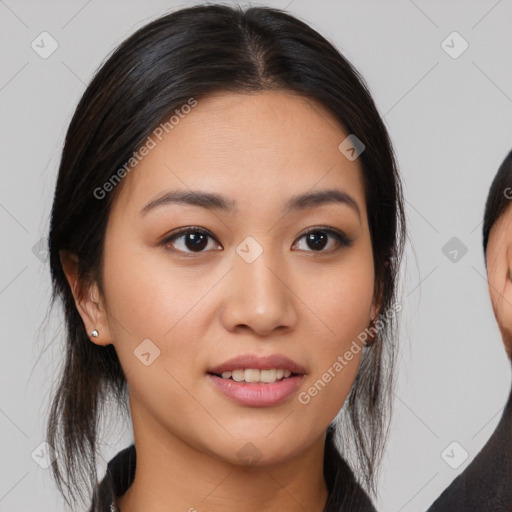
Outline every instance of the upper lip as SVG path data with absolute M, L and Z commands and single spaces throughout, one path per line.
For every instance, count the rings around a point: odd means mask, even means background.
M 306 372 L 305 368 L 282 354 L 276 354 L 265 356 L 258 356 L 254 354 L 245 354 L 230 359 L 217 366 L 208 369 L 207 373 L 220 374 L 226 371 L 231 371 L 239 369 L 258 369 L 262 370 L 269 369 L 279 369 L 288 370 L 294 374 L 305 374 Z

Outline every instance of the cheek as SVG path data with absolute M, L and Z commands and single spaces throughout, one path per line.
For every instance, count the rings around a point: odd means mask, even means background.
M 184 384 L 188 389 L 200 373 L 195 361 L 203 349 L 198 328 L 198 315 L 203 316 L 201 299 L 214 284 L 214 276 L 190 282 L 185 272 L 156 258 L 149 258 L 147 251 L 128 250 L 124 252 L 119 244 L 120 250 L 106 251 L 104 278 L 107 298 L 109 323 L 116 351 L 131 389 L 139 398 L 140 402 L 152 410 L 152 415 L 166 414 L 161 409 L 163 400 L 170 409 L 184 409 L 190 406 L 190 397 L 183 389 Z M 131 256 L 123 258 L 123 253 Z
M 112 242 L 105 247 L 104 280 L 109 326 L 115 348 L 130 386 L 141 395 L 154 389 L 166 389 L 167 400 L 179 401 L 182 393 L 178 382 L 193 381 L 197 376 L 200 368 L 195 362 L 204 349 L 200 335 L 205 331 L 198 325 L 208 317 L 204 309 L 208 292 L 219 278 L 214 271 L 198 279 L 198 270 L 180 268 L 172 265 L 155 251 L 155 257 L 150 257 L 147 250 L 139 250 L 125 238 L 125 244 Z
M 106 247 L 106 255 L 104 268 L 105 288 L 107 297 L 108 311 L 114 324 L 115 332 L 123 336 L 127 333 L 136 338 L 153 337 L 157 340 L 172 334 L 173 329 L 182 327 L 181 320 L 191 313 L 215 282 L 215 276 L 211 271 L 208 277 L 198 277 L 197 270 L 183 268 L 173 265 L 160 252 L 164 249 L 152 248 L 153 254 L 149 254 L 147 249 L 137 250 L 127 245 L 125 252 L 119 244 L 118 248 Z
M 507 297 L 508 271 L 508 266 L 507 266 L 501 262 L 497 262 L 488 267 L 487 275 L 488 283 L 488 290 L 493 310 L 496 317 L 501 321 L 504 315 L 503 315 L 506 303 L 503 299 Z
M 326 351 L 341 350 L 368 326 L 373 302 L 374 286 L 373 260 L 365 254 L 356 254 L 350 257 L 350 261 L 344 262 L 337 267 L 325 272 L 318 272 L 314 282 L 314 286 L 306 293 L 307 301 L 324 325 L 324 335 L 318 338 Z
M 308 408 L 314 417 L 323 418 L 328 422 L 338 413 L 350 391 L 358 371 L 362 353 L 361 338 L 369 324 L 371 307 L 373 302 L 374 281 L 373 260 L 360 254 L 356 263 L 339 268 L 333 272 L 318 275 L 313 289 L 308 292 L 307 301 L 315 315 L 308 315 L 307 322 L 315 326 L 315 332 L 310 333 L 315 347 L 311 373 L 303 393 L 298 396 L 299 403 Z

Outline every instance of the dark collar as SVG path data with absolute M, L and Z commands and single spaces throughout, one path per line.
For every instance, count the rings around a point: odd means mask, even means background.
M 465 470 L 458 476 L 430 507 L 427 512 L 480 512 L 484 511 L 503 512 L 510 512 L 512 508 L 512 389 L 499 423 L 486 444 Z
M 92 504 L 89 512 L 119 512 L 118 502 L 118 498 L 126 492 L 134 480 L 136 463 L 136 454 L 135 445 L 133 444 L 117 453 L 115 457 L 109 461 L 104 478 L 95 490 Z

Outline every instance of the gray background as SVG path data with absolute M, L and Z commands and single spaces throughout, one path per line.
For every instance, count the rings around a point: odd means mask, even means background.
M 258 3 L 284 8 L 305 20 L 335 44 L 365 77 L 394 142 L 405 186 L 409 235 L 403 282 L 402 346 L 392 434 L 381 470 L 379 511 L 424 511 L 446 485 L 470 462 L 494 430 L 510 389 L 510 369 L 490 307 L 481 244 L 481 223 L 486 195 L 494 173 L 512 145 L 512 60 L 512 0 L 450 1 L 402 0 L 388 1 L 274 1 Z M 57 314 L 45 325 L 50 286 L 44 250 L 33 249 L 47 230 L 54 183 L 65 131 L 77 102 L 96 68 L 111 50 L 137 28 L 166 11 L 192 4 L 159 0 L 101 2 L 97 0 L 38 1 L 0 0 L 1 73 L 0 78 L 1 155 L 0 224 L 2 236 L 0 291 L 2 337 L 0 421 L 0 511 L 64 511 L 48 472 L 30 457 L 43 440 L 43 429 L 52 383 L 61 354 L 58 339 L 63 327 Z M 60 46 L 51 56 L 44 60 L 30 46 L 43 30 L 49 32 Z M 103 452 L 106 460 L 130 441 L 129 425 L 113 430 Z M 470 46 L 457 59 L 447 55 L 441 43 L 456 30 Z M 455 470 L 440 455 L 455 440 L 470 456 Z M 468 249 L 453 262 L 441 250 L 453 236 Z M 462 41 L 449 37 L 450 52 L 460 51 Z M 457 463 L 461 448 L 449 453 Z

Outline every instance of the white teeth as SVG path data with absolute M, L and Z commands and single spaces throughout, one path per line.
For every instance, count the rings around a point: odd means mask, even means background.
M 244 381 L 250 383 L 254 383 L 258 382 L 265 383 L 272 383 L 291 376 L 291 371 L 280 369 L 267 369 L 263 370 L 255 369 L 237 369 L 232 371 L 224 371 L 221 375 L 223 379 L 231 379 L 237 382 L 241 382 Z
M 256 369 L 245 369 L 244 376 L 244 380 L 247 382 L 258 382 L 260 379 L 260 371 Z
M 260 373 L 259 379 L 263 382 L 270 383 L 275 382 L 277 379 L 277 370 L 275 369 L 272 369 L 268 370 L 261 370 Z
M 240 382 L 244 380 L 244 370 L 233 370 L 232 373 L 232 379 L 236 381 L 236 382 Z

